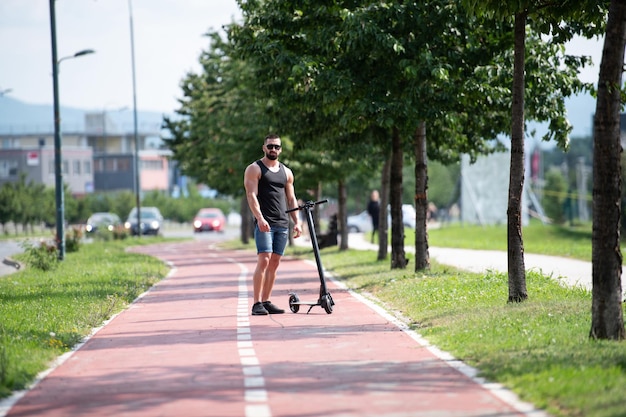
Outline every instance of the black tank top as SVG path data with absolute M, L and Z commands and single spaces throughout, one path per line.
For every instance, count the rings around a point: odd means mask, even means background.
M 287 175 L 283 164 L 279 162 L 279 171 L 273 172 L 259 160 L 255 162 L 261 169 L 261 177 L 258 184 L 258 199 L 262 215 L 272 227 L 280 227 L 289 228 L 289 219 L 287 213 L 285 188 L 287 181 Z

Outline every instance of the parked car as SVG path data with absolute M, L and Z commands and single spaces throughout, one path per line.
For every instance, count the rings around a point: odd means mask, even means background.
M 221 209 L 217 208 L 203 208 L 198 211 L 193 220 L 193 224 L 194 232 L 212 231 L 223 232 L 226 222 L 226 218 Z
M 366 209 L 358 214 L 349 216 L 347 218 L 347 228 L 349 233 L 357 233 L 370 232 L 372 229 L 372 220 Z
M 163 221 L 163 217 L 157 207 L 141 207 L 140 214 L 140 219 L 141 224 L 138 224 L 137 211 L 136 207 L 131 210 L 125 224 L 125 228 L 134 236 L 141 234 L 144 235 L 159 235 Z
M 349 233 L 354 232 L 359 233 L 370 232 L 372 229 L 372 220 L 366 209 L 358 214 L 349 216 L 347 218 L 347 228 Z M 415 210 L 411 204 L 402 204 L 403 220 L 404 227 L 415 228 L 416 222 L 416 215 Z M 391 226 L 391 218 L 388 214 L 388 225 Z M 388 208 L 389 213 L 390 208 Z
M 120 218 L 117 214 L 108 212 L 98 212 L 92 214 L 88 219 L 84 230 L 88 233 L 94 233 L 99 230 L 104 230 L 113 231 L 117 227 L 121 226 L 122 222 Z

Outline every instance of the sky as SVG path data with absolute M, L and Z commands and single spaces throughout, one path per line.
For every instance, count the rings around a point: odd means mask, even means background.
M 133 108 L 132 58 L 131 45 L 134 44 L 137 109 L 172 114 L 180 107 L 177 100 L 182 97 L 180 82 L 189 71 L 200 73 L 199 55 L 208 48 L 209 40 L 203 35 L 235 20 L 240 20 L 241 13 L 235 0 L 130 0 L 55 0 L 57 57 L 61 59 L 86 49 L 93 49 L 96 53 L 62 61 L 59 66 L 59 100 L 62 106 L 73 107 L 94 111 L 119 111 Z M 50 0 L 0 0 L 0 92 L 7 90 L 7 96 L 31 104 L 53 104 Z M 132 13 L 134 39 L 131 43 L 130 9 Z
M 62 61 L 59 67 L 59 99 L 62 106 L 79 108 L 87 110 L 113 112 L 123 108 L 132 109 L 133 101 L 129 0 L 56 0 L 57 53 L 59 60 L 85 49 L 93 49 L 96 53 Z M 209 44 L 204 34 L 211 30 L 219 30 L 224 25 L 240 19 L 241 14 L 235 0 L 131 0 L 133 17 L 137 106 L 139 110 L 172 114 L 180 107 L 177 100 L 183 96 L 179 83 L 189 71 L 200 72 L 199 55 Z M 32 104 L 49 104 L 53 103 L 50 15 L 49 0 L 0 0 L 0 91 L 10 89 L 7 93 L 12 98 Z M 602 49 L 602 41 L 579 39 L 568 45 L 567 52 L 579 55 L 591 55 L 595 65 L 582 70 L 581 79 L 596 84 Z

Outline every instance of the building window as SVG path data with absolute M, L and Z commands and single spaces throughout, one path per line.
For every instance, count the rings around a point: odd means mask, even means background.
M 81 161 L 79 160 L 74 160 L 73 163 L 73 174 L 78 175 L 82 174 L 81 173 Z
M 54 160 L 50 160 L 49 163 L 49 174 L 55 175 L 55 167 Z
M 17 161 L 1 160 L 0 161 L 0 178 L 8 178 L 12 176 L 16 176 L 17 174 L 17 168 L 18 164 Z
M 163 170 L 163 161 L 159 159 L 160 160 L 145 160 L 141 161 L 141 166 L 143 170 L 154 170 L 159 171 Z
M 67 160 L 63 160 L 62 167 L 62 173 L 66 175 L 69 174 L 69 162 Z
M 94 170 L 96 172 L 104 172 L 104 161 L 103 159 L 99 159 L 94 161 L 95 165 Z
M 131 170 L 130 158 L 119 158 L 117 162 L 118 171 L 121 172 L 130 172 Z
M 87 160 L 83 163 L 84 172 L 85 174 L 89 174 L 88 175 L 92 173 L 91 171 L 92 169 L 91 161 Z
M 113 158 L 109 158 L 105 160 L 105 166 L 104 170 L 107 172 L 113 172 L 117 171 L 117 160 Z

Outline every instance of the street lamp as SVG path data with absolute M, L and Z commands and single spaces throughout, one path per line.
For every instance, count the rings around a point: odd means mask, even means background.
M 135 63 L 134 40 L 133 16 L 132 9 L 132 1 L 128 0 L 130 27 L 131 56 L 132 76 L 133 100 L 134 139 L 134 188 L 136 196 L 137 219 L 138 231 L 138 237 L 141 237 L 141 213 L 140 206 L 141 208 L 140 195 L 140 178 L 139 155 L 138 132 L 137 110 L 136 89 Z
M 62 167 L 61 138 L 60 113 L 58 77 L 60 63 L 65 59 L 76 58 L 85 55 L 94 53 L 94 50 L 88 49 L 77 52 L 73 55 L 57 59 L 56 34 L 55 0 L 50 0 L 51 41 L 52 47 L 53 88 L 54 122 L 54 142 L 55 188 L 56 210 L 56 226 L 58 257 L 59 260 L 63 260 L 65 256 L 64 210 L 64 197 Z

